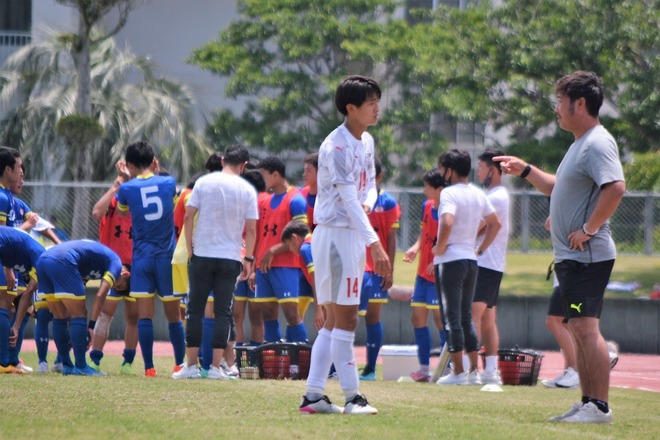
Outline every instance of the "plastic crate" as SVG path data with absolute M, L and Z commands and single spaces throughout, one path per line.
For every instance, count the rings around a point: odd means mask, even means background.
M 265 379 L 281 379 L 302 380 L 306 379 L 309 373 L 311 354 L 311 345 L 298 343 L 271 343 L 257 346 L 259 374 L 260 378 Z
M 516 348 L 510 349 L 502 349 L 498 350 L 498 366 L 501 376 L 503 385 L 519 385 L 536 386 L 541 367 L 543 354 L 530 350 L 524 350 Z

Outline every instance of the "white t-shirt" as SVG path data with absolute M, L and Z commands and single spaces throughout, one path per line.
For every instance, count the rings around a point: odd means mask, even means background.
M 245 180 L 239 176 L 224 172 L 213 172 L 198 179 L 194 187 L 186 206 L 192 206 L 198 209 L 198 217 L 193 236 L 194 255 L 203 257 L 231 259 L 241 261 L 242 236 L 246 220 L 258 220 L 258 214 L 256 189 Z
M 374 231 L 362 207 L 363 203 L 372 206 L 377 197 L 375 181 L 374 152 L 374 139 L 367 131 L 362 134 L 361 140 L 355 139 L 343 124 L 328 135 L 322 144 L 319 151 L 317 179 L 318 187 L 314 212 L 314 223 L 318 225 L 347 228 L 356 230 L 367 245 L 378 241 L 378 237 Z
M 490 202 L 501 221 L 501 227 L 491 245 L 478 258 L 478 266 L 500 272 L 504 272 L 506 261 L 506 255 L 509 231 L 509 195 L 507 189 L 503 186 L 498 186 L 489 190 L 487 194 L 488 201 Z M 482 239 L 478 241 L 481 243 Z
M 442 215 L 447 214 L 453 214 L 454 220 L 447 243 L 447 249 L 443 255 L 435 255 L 433 264 L 438 264 L 465 259 L 472 260 L 477 260 L 475 252 L 476 238 L 481 219 L 495 212 L 483 191 L 471 184 L 461 184 L 452 185 L 441 192 L 438 214 L 439 218 L 439 231 L 441 227 Z

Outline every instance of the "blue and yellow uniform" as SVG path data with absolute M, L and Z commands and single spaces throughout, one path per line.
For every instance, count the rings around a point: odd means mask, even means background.
M 131 180 L 121 185 L 117 197 L 119 210 L 125 212 L 130 210 L 132 222 L 133 240 L 133 254 L 131 272 L 131 296 L 139 298 L 146 298 L 153 297 L 156 290 L 163 301 L 179 299 L 173 296 L 172 287 L 172 270 L 171 261 L 175 246 L 173 211 L 176 192 L 176 184 L 173 178 L 169 176 L 158 176 L 148 173 Z
M 105 245 L 91 240 L 72 240 L 53 247 L 44 252 L 37 263 L 37 272 L 40 282 L 39 287 L 42 294 L 48 301 L 63 299 L 85 300 L 85 282 L 92 279 L 103 279 L 112 287 L 122 272 L 122 264 L 117 254 Z
M 422 204 L 421 240 L 417 273 L 413 294 L 411 301 L 411 307 L 424 307 L 429 310 L 436 310 L 440 308 L 435 287 L 435 277 L 433 271 L 427 272 L 428 265 L 433 263 L 433 254 L 432 249 L 435 245 L 437 240 L 438 222 L 438 212 L 437 208 L 433 206 L 433 201 L 427 200 Z
M 301 272 L 299 284 L 299 296 L 298 309 L 300 317 L 303 318 L 310 304 L 314 302 L 314 295 L 311 284 L 314 271 L 314 266 L 311 248 L 311 243 L 312 235 L 308 234 L 305 238 L 300 249 L 300 254 Z
M 13 194 L 11 190 L 6 188 L 0 183 L 0 222 L 1 222 L 11 227 L 10 220 L 10 216 L 14 207 L 14 198 Z
M 384 248 L 388 249 L 388 237 L 391 230 L 399 228 L 400 207 L 394 198 L 388 193 L 379 188 L 377 201 L 368 216 L 368 217 Z M 383 290 L 381 286 L 383 278 L 375 273 L 373 269 L 373 258 L 372 260 L 370 249 L 367 249 L 367 255 L 359 307 L 359 315 L 363 316 L 366 314 L 368 303 L 387 303 L 388 300 L 387 291 Z
M 37 261 L 45 250 L 38 242 L 28 234 L 18 229 L 7 226 L 0 226 L 0 265 L 15 270 L 25 279 L 32 278 L 36 283 L 37 279 L 36 268 Z M 10 360 L 10 349 L 9 345 L 10 325 L 9 309 L 4 308 L 0 308 L 0 366 L 4 368 L 8 367 Z M 5 292 L 3 295 L 16 295 L 16 292 L 7 292 L 7 281 L 5 275 L 4 270 L 0 270 L 0 291 Z

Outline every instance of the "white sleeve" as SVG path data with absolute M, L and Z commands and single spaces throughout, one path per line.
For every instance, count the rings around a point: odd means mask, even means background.
M 355 185 L 351 184 L 347 185 L 335 185 L 340 197 L 349 216 L 351 222 L 358 231 L 364 240 L 367 246 L 379 241 L 378 237 L 369 221 L 367 216 L 358 200 Z

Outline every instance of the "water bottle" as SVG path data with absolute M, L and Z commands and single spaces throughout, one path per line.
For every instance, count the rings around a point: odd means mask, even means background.
M 299 370 L 298 365 L 294 364 L 293 364 L 291 365 L 290 366 L 290 377 L 293 381 L 294 380 L 298 379 Z

